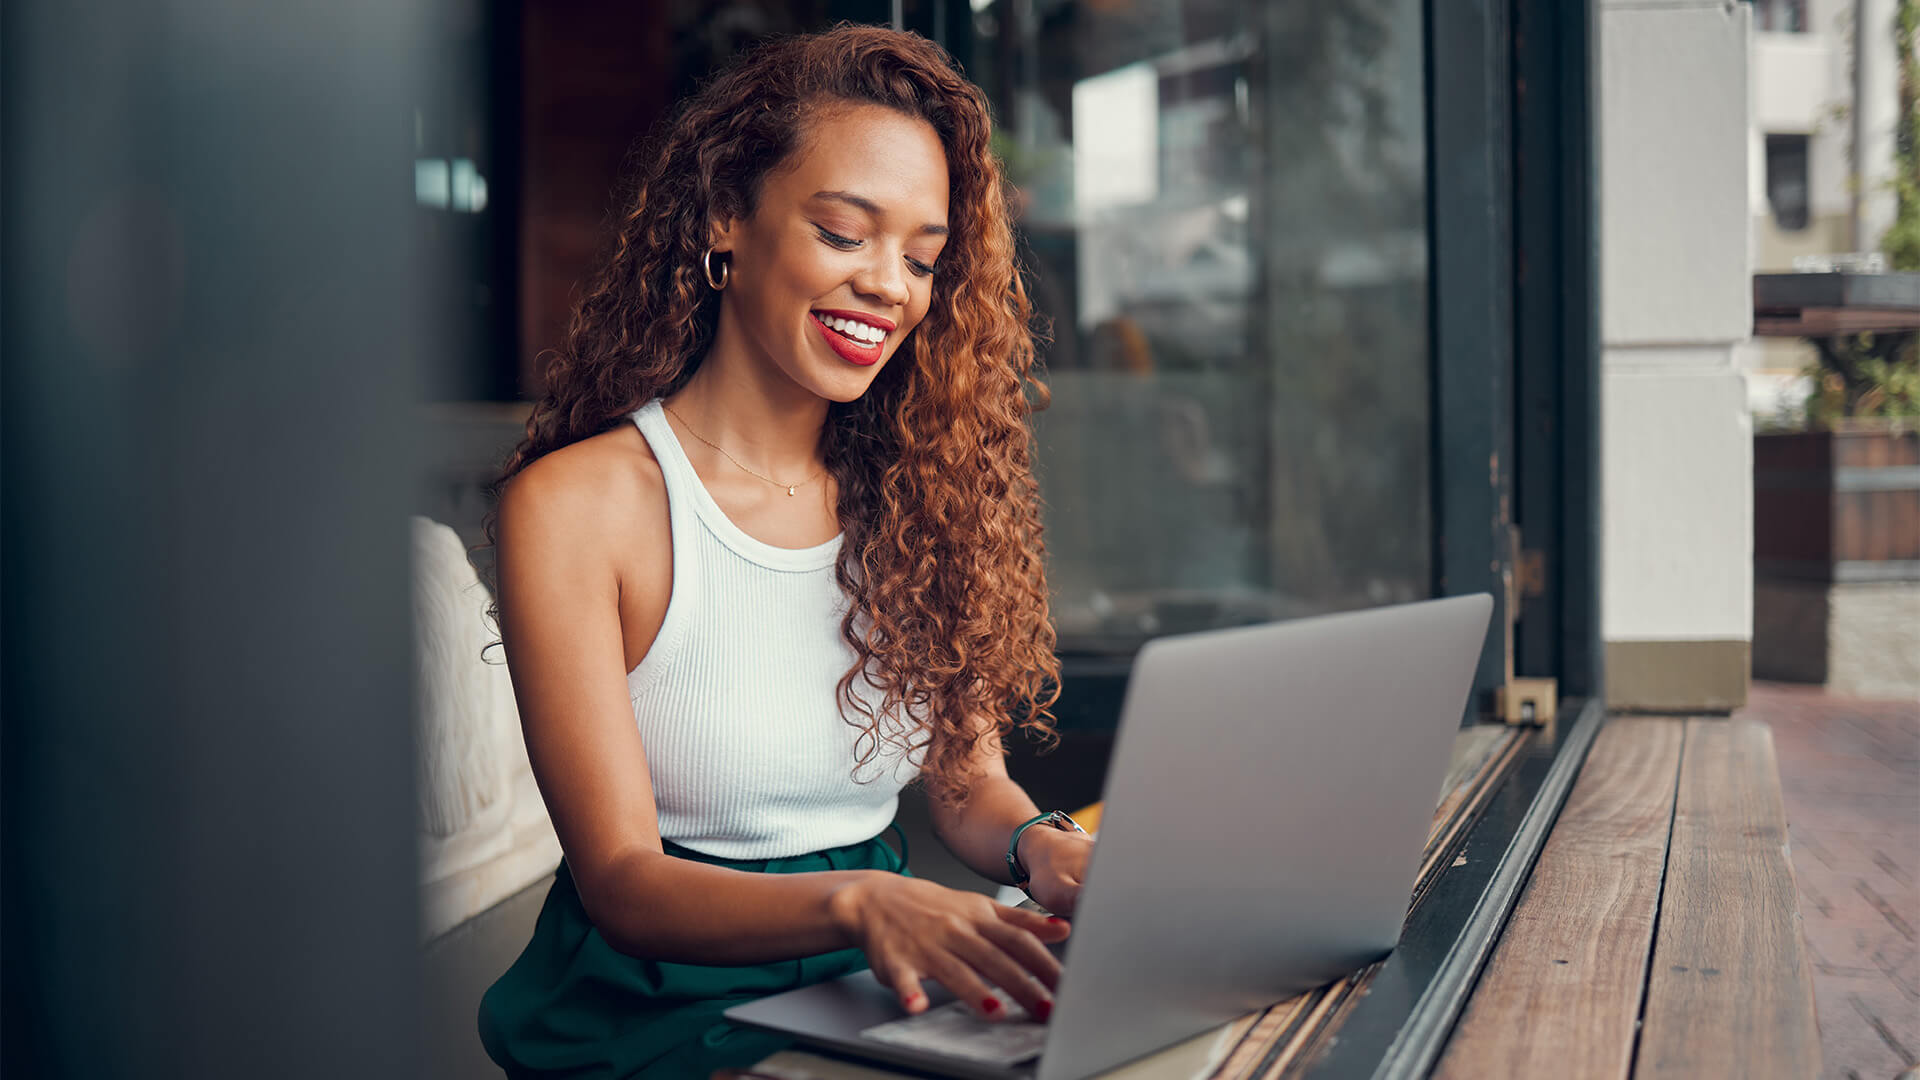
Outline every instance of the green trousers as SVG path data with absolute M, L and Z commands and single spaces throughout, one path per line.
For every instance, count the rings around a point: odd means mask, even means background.
M 643 960 L 613 950 L 587 918 L 568 866 L 562 861 L 537 921 L 533 936 L 517 960 L 485 993 L 479 1011 L 479 1035 L 490 1058 L 514 1080 L 609 1080 L 682 1078 L 705 1080 L 715 1069 L 750 1065 L 788 1044 L 786 1037 L 733 1025 L 721 1017 L 723 1010 L 743 1001 L 834 978 L 866 967 L 866 956 L 856 949 L 752 966 L 712 966 Z M 904 836 L 899 856 L 877 837 L 864 842 L 788 858 L 740 861 L 710 857 L 670 843 L 663 845 L 670 855 L 738 870 L 769 873 L 862 869 L 906 873 Z

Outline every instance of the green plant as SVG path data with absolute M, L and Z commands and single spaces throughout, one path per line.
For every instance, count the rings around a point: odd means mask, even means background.
M 1899 0 L 1893 25 L 1895 50 L 1899 66 L 1898 83 L 1899 105 L 1895 130 L 1895 168 L 1891 184 L 1896 196 L 1896 217 L 1882 239 L 1881 246 L 1894 270 L 1920 270 L 1920 60 L 1915 54 L 1916 33 L 1920 33 L 1920 0 Z
M 1915 338 L 1911 332 L 1887 334 L 1864 333 L 1815 339 L 1820 358 L 1802 372 L 1814 382 L 1804 408 L 1804 421 L 1809 430 L 1831 429 L 1847 419 L 1887 417 L 1920 417 L 1920 361 L 1916 360 Z

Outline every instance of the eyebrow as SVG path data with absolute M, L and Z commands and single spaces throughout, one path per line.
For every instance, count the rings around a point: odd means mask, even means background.
M 879 205 L 866 197 L 846 191 L 819 191 L 811 197 L 817 200 L 827 200 L 847 203 L 877 218 L 883 216 Z M 946 225 L 928 223 L 920 227 L 917 233 L 944 236 L 948 236 L 950 231 Z

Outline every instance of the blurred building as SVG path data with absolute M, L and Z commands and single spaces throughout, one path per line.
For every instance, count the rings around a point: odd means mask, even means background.
M 1876 253 L 1895 213 L 1895 197 L 1888 183 L 1894 168 L 1894 126 L 1898 104 L 1898 56 L 1893 34 L 1896 0 L 1753 0 L 1754 30 L 1751 40 L 1750 202 L 1755 272 L 1780 272 L 1822 263 L 1829 256 Z M 1763 420 L 1797 404 L 1808 388 L 1800 372 L 1814 357 L 1812 348 L 1795 339 L 1756 339 L 1745 353 L 1751 409 Z

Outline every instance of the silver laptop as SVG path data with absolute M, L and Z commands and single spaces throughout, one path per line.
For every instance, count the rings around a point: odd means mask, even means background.
M 929 1010 L 909 1018 L 890 991 L 867 972 L 734 1006 L 726 1017 L 847 1053 L 959 1077 L 1077 1080 L 1165 1047 L 1259 1008 L 1344 976 L 1388 954 L 1398 940 L 1490 617 L 1492 597 L 1483 593 L 1356 612 L 1158 638 L 1139 652 L 1127 691 L 1104 794 L 1105 813 L 1076 915 L 1050 1023 L 978 1020 L 931 982 Z

